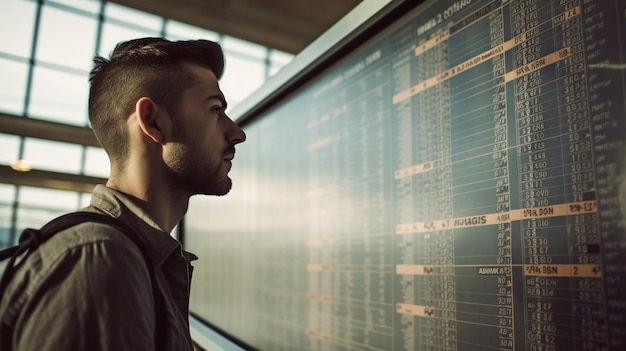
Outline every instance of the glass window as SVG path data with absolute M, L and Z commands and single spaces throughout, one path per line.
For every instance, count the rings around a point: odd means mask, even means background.
M 15 190 L 16 186 L 9 184 L 4 184 L 0 183 L 0 208 L 9 207 L 13 205 L 15 194 Z M 4 210 L 0 216 L 0 227 L 5 227 L 10 221 L 10 216 L 5 216 Z
M 42 226 L 49 221 L 66 212 L 57 209 L 49 208 L 44 209 L 42 208 L 34 208 L 24 207 L 20 206 L 16 212 L 16 224 L 17 238 L 19 235 L 25 228 L 38 228 Z
M 169 40 L 182 40 L 199 39 L 203 39 L 215 41 L 219 41 L 219 36 L 217 33 L 201 28 L 187 24 L 172 20 L 168 20 L 166 24 L 166 34 Z
M 56 3 L 61 4 L 65 6 L 71 7 L 85 11 L 95 14 L 99 14 L 101 3 L 100 1 L 86 0 L 77 1 L 75 0 L 46 0 L 50 3 Z
M 109 159 L 104 149 L 95 147 L 87 147 L 86 154 L 86 159 L 84 171 L 85 175 L 108 178 L 110 171 L 110 164 Z
M 89 17 L 57 9 L 50 6 L 43 6 L 42 15 L 39 31 L 36 54 L 37 60 L 48 62 L 81 70 L 89 71 L 92 63 L 92 58 L 95 51 L 95 43 L 97 24 L 97 16 Z
M 56 209 L 59 211 L 72 211 L 76 209 L 79 203 L 78 192 L 67 191 L 54 189 L 46 189 L 35 187 L 21 186 L 18 197 L 18 201 L 22 206 L 45 209 Z
M 266 56 L 267 49 L 266 47 L 243 40 L 236 38 L 228 36 L 224 36 L 222 43 L 225 52 L 231 51 L 255 57 L 259 59 L 264 61 Z
M 152 31 L 136 29 L 113 23 L 109 23 L 105 22 L 103 28 L 100 47 L 98 54 L 104 57 L 109 57 L 114 48 L 119 42 L 142 37 L 155 36 L 160 36 L 159 31 Z
M 31 104 L 28 110 L 29 116 L 64 123 L 82 126 L 87 125 L 88 80 L 87 73 L 83 76 L 35 66 L 31 97 Z
M 0 164 L 9 165 L 13 162 L 17 160 L 19 156 L 20 137 L 14 135 L 4 134 L 0 134 L 0 145 L 3 145 L 0 149 Z
M 108 18 L 112 18 L 132 24 L 136 24 L 149 30 L 157 31 L 157 33 L 161 31 L 163 21 L 161 17 L 116 4 L 108 1 L 105 8 L 105 16 Z
M 91 196 L 93 194 L 89 193 L 80 193 L 79 196 L 80 197 L 79 204 L 79 208 L 83 208 L 88 206 L 89 204 L 90 206 Z
M 0 249 L 7 247 L 11 245 L 15 244 L 15 238 L 11 241 L 10 234 L 10 229 L 12 226 L 12 221 L 13 205 L 15 194 L 15 190 L 16 186 L 7 184 L 0 184 Z
M 0 57 L 0 77 L 2 77 L 0 85 L 0 111 L 18 115 L 23 115 L 24 103 L 26 92 L 26 86 L 28 71 L 28 64 L 2 59 Z
M 237 104 L 263 84 L 265 77 L 265 66 L 263 61 L 253 61 L 230 55 L 226 59 L 226 67 L 224 75 L 219 84 L 221 89 L 225 95 L 229 105 L 229 109 Z
M 25 57 L 30 57 L 34 25 L 34 21 L 36 10 L 36 2 L 31 2 L 20 0 L 2 0 L 0 3 L 0 44 L 0 51 L 9 54 Z
M 24 146 L 24 154 L 23 158 L 29 162 L 33 169 L 78 174 L 80 171 L 82 156 L 82 147 L 78 145 L 31 138 L 26 138 Z
M 36 228 L 41 226 L 55 217 L 64 213 L 77 210 L 79 203 L 79 193 L 52 189 L 46 189 L 30 187 L 20 187 L 18 198 L 20 205 L 17 212 L 17 225 L 18 230 L 22 230 L 23 228 L 32 227 Z
M 284 52 L 277 50 L 271 50 L 270 55 L 270 65 L 269 76 L 276 74 L 280 69 L 289 63 L 293 59 L 294 55 Z

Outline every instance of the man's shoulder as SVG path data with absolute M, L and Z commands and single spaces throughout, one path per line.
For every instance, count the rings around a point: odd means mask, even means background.
M 118 227 L 96 222 L 84 222 L 57 232 L 44 242 L 21 261 L 15 273 L 8 286 L 0 307 L 0 311 L 7 314 L 3 319 L 17 316 L 24 305 L 30 299 L 69 281 L 82 282 L 86 283 L 101 276 L 104 281 L 107 276 L 114 275 L 124 276 L 129 281 L 138 279 L 144 281 L 150 277 L 142 255 L 136 245 Z
M 57 232 L 44 242 L 25 259 L 24 265 L 43 272 L 65 262 L 73 265 L 74 261 L 88 259 L 94 263 L 98 263 L 98 258 L 115 259 L 119 256 L 129 256 L 144 261 L 141 252 L 137 246 L 120 227 L 108 224 L 90 221 L 86 221 Z
M 55 234 L 30 255 L 34 256 L 30 259 L 35 266 L 39 266 L 42 271 L 60 265 L 88 264 L 95 265 L 112 260 L 129 260 L 137 262 L 145 260 L 138 247 L 120 227 L 103 223 L 86 221 L 60 231 Z

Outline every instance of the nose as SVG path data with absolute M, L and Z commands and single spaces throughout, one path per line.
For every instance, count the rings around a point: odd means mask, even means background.
M 237 144 L 244 142 L 246 139 L 246 135 L 242 128 L 229 117 L 228 117 L 231 123 L 231 127 L 228 136 L 230 143 L 234 145 Z

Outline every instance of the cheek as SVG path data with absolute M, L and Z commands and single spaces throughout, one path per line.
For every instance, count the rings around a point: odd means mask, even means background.
M 174 136 L 178 143 L 183 144 L 177 147 L 178 156 L 189 159 L 190 158 L 198 160 L 209 160 L 213 161 L 221 159 L 226 147 L 226 143 L 224 137 L 221 133 L 221 126 L 216 123 L 210 123 L 211 119 L 205 118 L 203 119 L 189 119 L 189 123 L 185 125 L 178 125 L 175 131 Z M 190 123 L 194 121 L 197 123 Z
M 172 143 L 164 155 L 164 161 L 169 168 L 177 173 L 184 171 L 188 167 L 189 159 L 188 161 L 190 155 L 188 147 L 186 145 L 179 143 Z
M 204 143 L 206 138 L 203 134 L 201 127 L 196 127 L 185 125 L 180 124 L 176 128 L 173 134 L 174 141 L 178 144 L 175 148 L 179 153 L 183 151 L 188 152 L 198 151 L 202 148 L 202 144 Z
M 219 133 L 216 127 L 211 129 L 205 129 L 203 133 L 197 135 L 196 139 L 196 146 L 199 146 L 203 153 L 220 154 L 223 152 L 224 147 L 224 138 Z

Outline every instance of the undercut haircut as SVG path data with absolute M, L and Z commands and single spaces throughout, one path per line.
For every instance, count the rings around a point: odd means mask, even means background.
M 97 55 L 94 59 L 94 64 L 89 77 L 90 86 L 88 111 L 91 125 L 97 139 L 108 155 L 112 162 L 123 168 L 129 154 L 130 146 L 126 123 L 135 106 L 136 101 L 142 97 L 148 97 L 161 106 L 174 118 L 179 113 L 183 92 L 195 82 L 193 73 L 184 65 L 191 63 L 210 69 L 219 80 L 223 74 L 224 66 L 223 52 L 219 44 L 206 40 L 172 41 L 155 37 L 147 37 L 119 43 L 112 52 L 109 59 Z

